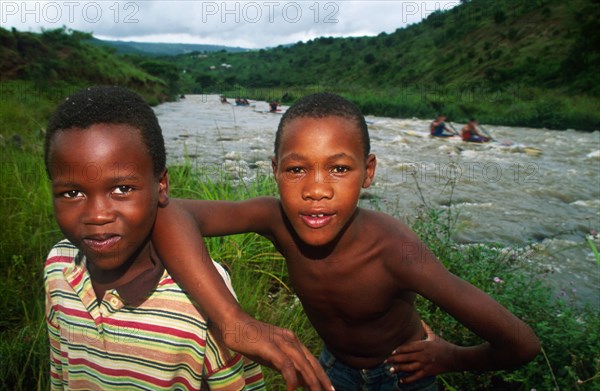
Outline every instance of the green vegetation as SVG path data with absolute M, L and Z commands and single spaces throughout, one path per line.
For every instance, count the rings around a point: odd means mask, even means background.
M 194 51 L 199 52 L 213 52 L 225 50 L 231 52 L 242 52 L 248 50 L 237 47 L 229 47 L 218 45 L 192 44 L 168 43 L 125 42 L 121 41 L 108 41 L 95 39 L 91 39 L 90 42 L 97 45 L 116 48 L 117 52 L 123 54 L 129 54 L 154 56 L 177 55 Z
M 220 93 L 263 100 L 279 99 L 288 104 L 306 93 L 325 90 L 337 92 L 356 102 L 365 114 L 386 116 L 431 118 L 439 111 L 444 111 L 452 121 L 466 122 L 469 116 L 476 116 L 482 123 L 560 129 L 596 130 L 600 127 L 600 34 L 596 28 L 600 13 L 600 5 L 592 0 L 539 0 L 535 1 L 515 0 L 500 2 L 489 0 L 463 0 L 460 5 L 445 11 L 435 11 L 420 23 L 373 37 L 334 38 L 325 37 L 276 48 L 237 52 L 210 48 L 176 56 L 144 56 L 140 50 L 123 51 L 123 43 L 105 42 L 100 45 L 90 34 L 64 29 L 50 30 L 37 34 L 0 29 L 0 83 L 10 80 L 26 80 L 44 88 L 60 86 L 86 86 L 90 84 L 117 84 L 131 87 L 155 104 L 187 93 Z M 178 45 L 167 45 L 170 51 Z
M 136 90 L 153 104 L 157 104 L 173 97 L 177 89 L 177 77 L 164 77 L 170 73 L 163 68 L 169 67 L 178 76 L 176 68 L 171 64 L 161 67 L 153 74 L 154 69 L 150 66 L 139 66 L 127 58 L 116 56 L 111 49 L 92 45 L 86 42 L 91 38 L 90 34 L 69 30 L 64 28 L 44 31 L 40 34 L 26 32 L 10 31 L 0 28 L 0 81 L 4 100 L 10 100 L 15 83 L 19 84 L 15 89 L 24 89 L 23 93 L 29 92 L 31 86 L 35 86 L 35 95 L 44 94 L 54 94 L 59 99 L 65 96 L 59 94 L 66 89 L 86 87 L 91 84 L 102 85 L 122 85 Z M 19 82 L 25 82 L 28 87 L 22 87 Z M 150 59 L 145 59 L 147 63 L 151 63 Z
M 590 0 L 561 1 L 557 0 L 524 1 L 514 0 L 500 2 L 488 0 L 472 0 L 446 11 L 434 11 L 423 22 L 374 37 L 339 38 L 323 37 L 289 46 L 243 53 L 194 53 L 166 59 L 173 62 L 186 71 L 180 82 L 187 93 L 220 92 L 262 99 L 278 99 L 289 91 L 287 103 L 308 90 L 328 90 L 338 92 L 358 103 L 365 113 L 375 115 L 431 118 L 436 112 L 436 104 L 456 121 L 465 121 L 471 113 L 485 123 L 566 129 L 594 130 L 600 128 L 600 53 L 600 36 L 596 23 L 600 16 L 600 4 Z M 468 115 L 459 106 L 469 106 Z
M 600 315 L 597 308 L 573 306 L 566 291 L 557 298 L 544 282 L 543 276 L 528 260 L 527 250 L 511 250 L 481 245 L 461 246 L 451 240 L 454 219 L 451 208 L 443 212 L 424 207 L 410 225 L 451 271 L 481 288 L 531 325 L 542 340 L 543 352 L 530 364 L 515 371 L 497 372 L 444 374 L 440 379 L 446 390 L 507 390 L 556 389 L 599 390 L 600 386 Z M 44 318 L 42 265 L 49 248 L 62 237 L 52 216 L 51 196 L 41 154 L 42 141 L 31 138 L 16 146 L 11 140 L 0 147 L 3 158 L 0 174 L 4 185 L 0 190 L 0 217 L 2 221 L 0 251 L 0 352 L 3 358 L 0 368 L 0 389 L 27 390 L 48 388 L 48 349 Z M 283 259 L 268 241 L 254 234 L 207 239 L 207 244 L 212 255 L 230 270 L 235 288 L 243 307 L 256 318 L 292 329 L 315 354 L 319 353 L 320 343 L 291 288 Z M 177 197 L 234 200 L 261 195 L 275 195 L 276 189 L 271 177 L 263 175 L 250 184 L 236 182 L 225 174 L 213 182 L 201 168 L 189 161 L 183 165 L 170 168 L 172 195 Z M 478 339 L 438 308 L 425 300 L 418 299 L 419 312 L 435 331 L 445 338 L 459 344 L 475 344 Z M 283 380 L 278 373 L 265 368 L 269 390 L 283 389 Z
M 35 34 L 0 29 L 0 216 L 2 220 L 0 235 L 0 389 L 23 390 L 48 389 L 48 348 L 44 319 L 42 264 L 51 246 L 62 237 L 52 215 L 50 191 L 43 164 L 43 130 L 51 112 L 59 101 L 79 87 L 95 84 L 119 84 L 135 89 L 154 105 L 178 93 L 225 91 L 254 98 L 294 100 L 304 94 L 327 89 L 337 91 L 357 102 L 366 113 L 403 117 L 430 117 L 440 108 L 457 121 L 473 113 L 486 123 L 585 129 L 600 128 L 599 54 L 598 3 L 590 1 L 512 0 L 500 4 L 482 0 L 471 0 L 447 12 L 434 13 L 422 23 L 374 38 L 322 38 L 288 47 L 233 54 L 223 52 L 158 59 L 138 56 L 119 56 L 108 49 L 88 45 L 89 34 L 61 29 Z M 425 207 L 410 224 L 451 271 L 483 289 L 531 325 L 542 339 L 543 353 L 531 364 L 512 372 L 448 374 L 440 378 L 447 390 L 541 390 L 554 389 L 600 390 L 600 314 L 597 308 L 573 307 L 567 292 L 556 298 L 529 261 L 525 250 L 503 250 L 494 246 L 460 246 L 451 240 L 453 216 Z M 245 309 L 259 319 L 293 329 L 315 354 L 321 345 L 291 289 L 282 258 L 266 240 L 253 234 L 206 240 L 212 255 L 230 269 L 238 296 Z M 213 183 L 191 164 L 171 168 L 172 195 L 204 199 L 239 199 L 261 194 L 276 194 L 272 181 L 264 177 L 250 185 L 238 184 L 224 176 Z M 418 306 L 425 320 L 443 337 L 460 344 L 473 343 L 477 339 L 431 303 L 419 299 Z M 276 373 L 266 369 L 269 389 L 282 389 L 282 378 Z M 218 67 L 223 63 L 232 64 L 231 68 Z
M 0 353 L 3 358 L 0 368 L 0 389 L 28 390 L 48 388 L 48 349 L 44 318 L 42 264 L 51 246 L 62 237 L 52 215 L 51 196 L 42 158 L 42 139 L 37 129 L 41 128 L 59 97 L 68 93 L 68 89 L 51 93 L 47 90 L 38 91 L 32 83 L 12 83 L 13 89 L 3 91 L 4 101 L 0 108 L 3 127 L 0 142 L 0 179 L 4 185 L 0 189 L 0 217 L 3 222 L 0 230 Z M 440 378 L 447 390 L 508 389 L 512 390 L 551 389 L 600 390 L 600 314 L 597 308 L 572 306 L 569 292 L 563 292 L 557 297 L 545 283 L 543 274 L 528 261 L 526 249 L 505 250 L 499 247 L 478 245 L 460 246 L 451 240 L 454 221 L 451 208 L 441 212 L 425 206 L 411 224 L 413 228 L 451 271 L 481 288 L 531 325 L 542 340 L 543 352 L 534 362 L 515 371 L 484 373 L 446 374 Z M 229 268 L 241 303 L 247 311 L 259 319 L 292 329 L 315 354 L 320 350 L 320 341 L 305 316 L 291 288 L 283 260 L 270 243 L 256 234 L 207 239 L 210 254 Z M 202 169 L 189 161 L 185 165 L 170 168 L 172 196 L 232 200 L 267 194 L 274 195 L 276 191 L 271 178 L 262 174 L 253 184 L 238 184 L 225 173 L 212 181 Z M 476 338 L 435 306 L 420 298 L 418 305 L 423 318 L 443 337 L 460 344 L 474 343 Z M 266 369 L 269 389 L 282 389 L 283 380 L 276 372 Z M 24 134 L 22 138 L 12 137 L 8 129 Z
M 530 249 L 510 249 L 480 244 L 464 246 L 458 245 L 450 239 L 453 228 L 452 212 L 423 208 L 411 226 L 449 270 L 483 290 L 531 326 L 542 342 L 542 352 L 532 363 L 513 371 L 489 372 L 462 374 L 454 373 L 442 375 L 442 381 L 448 390 L 600 390 L 600 334 L 600 311 L 591 305 L 582 309 L 572 305 L 572 292 L 562 291 L 557 296 L 544 281 L 546 275 L 529 261 Z M 430 302 L 419 297 L 418 306 L 425 321 L 445 338 L 461 345 L 475 344 L 482 341 Z

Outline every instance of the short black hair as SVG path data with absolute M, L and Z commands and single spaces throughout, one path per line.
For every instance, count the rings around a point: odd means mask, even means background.
M 364 117 L 359 108 L 354 103 L 336 94 L 323 92 L 305 96 L 293 104 L 283 115 L 280 121 L 276 134 L 274 146 L 275 158 L 278 154 L 281 140 L 281 136 L 285 127 L 292 121 L 297 118 L 323 118 L 333 116 L 341 117 L 355 122 L 360 133 L 365 157 L 369 155 L 370 151 L 370 139 L 367 125 Z
M 140 95 L 126 88 L 117 86 L 96 86 L 80 90 L 67 97 L 56 109 L 49 121 L 46 132 L 45 141 L 45 165 L 49 178 L 51 178 L 49 167 L 49 151 L 52 140 L 55 134 L 60 131 L 75 129 L 85 130 L 96 124 L 123 124 L 139 129 L 143 142 L 153 163 L 153 173 L 157 178 L 163 173 L 166 167 L 166 155 L 164 141 L 158 120 L 153 110 Z

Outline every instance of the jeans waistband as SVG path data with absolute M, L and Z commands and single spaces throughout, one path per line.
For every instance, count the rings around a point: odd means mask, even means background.
M 359 371 L 364 380 L 368 380 L 368 378 L 374 378 L 379 377 L 383 375 L 388 375 L 389 377 L 390 372 L 391 364 L 384 364 L 382 363 L 374 367 L 361 369 L 361 368 L 350 367 L 338 359 L 328 350 L 324 345 L 321 354 L 320 359 L 325 365 L 330 366 L 336 365 L 341 366 L 345 368 L 349 371 Z

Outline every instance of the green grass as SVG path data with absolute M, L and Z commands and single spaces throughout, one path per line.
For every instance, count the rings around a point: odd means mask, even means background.
M 444 381 L 461 390 L 596 390 L 600 388 L 600 310 L 591 304 L 583 307 L 574 306 L 570 291 L 562 291 L 558 294 L 545 283 L 545 273 L 528 259 L 531 249 L 508 249 L 499 246 L 478 244 L 465 246 L 458 245 L 450 239 L 448 233 L 452 231 L 452 218 L 448 219 L 447 212 L 423 209 L 412 223 L 413 228 L 449 270 L 483 290 L 532 327 L 540 339 L 543 351 L 530 364 L 513 371 L 507 371 L 461 374 L 446 374 L 442 376 Z M 481 342 L 475 336 L 434 305 L 420 298 L 417 304 L 424 319 L 447 339 L 462 346 Z
M 101 85 L 123 85 L 134 89 L 153 103 L 158 103 L 175 96 L 177 85 L 177 70 L 170 64 L 163 66 L 145 67 L 124 56 L 118 56 L 106 48 L 93 45 L 86 41 L 91 38 L 90 34 L 63 28 L 45 30 L 38 34 L 30 32 L 20 32 L 14 29 L 8 30 L 0 28 L 0 40 L 4 49 L 0 55 L 0 67 L 3 71 L 3 80 L 26 80 L 33 81 L 44 89 L 43 94 L 48 94 L 47 90 L 66 85 L 74 86 Z
M 504 389 L 517 390 L 544 389 L 570 389 L 593 390 L 599 387 L 600 316 L 597 309 L 572 307 L 566 297 L 555 299 L 522 252 L 481 245 L 459 246 L 450 239 L 452 220 L 443 212 L 424 208 L 411 225 L 450 270 L 484 290 L 532 326 L 541 338 L 544 351 L 534 362 L 515 371 L 505 372 L 445 374 L 441 378 L 442 383 L 459 390 Z M 2 181 L 12 186 L 2 186 L 2 228 L 0 314 L 0 352 L 4 358 L 0 367 L 1 389 L 46 389 L 48 385 L 47 342 L 43 314 L 42 263 L 51 245 L 61 237 L 51 215 L 49 187 L 40 157 L 3 147 Z M 290 286 L 284 261 L 269 242 L 255 234 L 206 239 L 210 254 L 231 272 L 234 286 L 243 308 L 258 319 L 292 329 L 315 355 L 320 351 L 320 341 L 304 314 Z M 229 180 L 211 182 L 190 163 L 170 169 L 172 196 L 236 200 L 263 194 L 275 194 L 275 186 L 270 178 L 265 177 L 251 184 L 240 184 Z M 428 323 L 445 338 L 459 344 L 475 344 L 478 339 L 428 301 L 418 299 L 419 310 Z M 283 381 L 279 373 L 265 369 L 269 389 L 282 389 Z
M 590 131 L 597 130 L 600 126 L 600 99 L 591 96 L 567 94 L 557 89 L 543 89 L 532 87 L 514 86 L 502 89 L 497 89 L 489 86 L 469 84 L 444 87 L 433 84 L 425 84 L 418 86 L 396 86 L 373 89 L 334 85 L 324 86 L 317 85 L 264 88 L 246 88 L 240 85 L 217 91 L 229 97 L 242 96 L 261 101 L 279 100 L 285 95 L 282 104 L 289 105 L 306 94 L 323 91 L 331 91 L 342 95 L 356 104 L 364 114 L 397 118 L 412 118 L 433 119 L 438 112 L 445 113 L 451 122 L 465 123 L 472 117 L 476 117 L 480 123 L 493 125 L 557 129 L 572 129 Z
M 0 389 L 28 389 L 37 388 L 46 389 L 48 384 L 47 368 L 48 362 L 46 329 L 43 322 L 44 314 L 42 267 L 49 244 L 61 237 L 52 215 L 50 192 L 40 155 L 24 151 L 15 151 L 10 147 L 3 147 L 2 152 L 0 203 L 1 217 L 3 222 L 0 229 L 1 242 L 0 247 L 0 311 L 0 353 L 3 358 L 0 368 Z
M 557 297 L 544 281 L 542 273 L 529 262 L 526 249 L 509 250 L 491 245 L 460 246 L 452 240 L 454 215 L 424 206 L 410 225 L 452 272 L 478 286 L 532 326 L 542 341 L 543 351 L 532 363 L 515 371 L 479 373 L 457 373 L 441 375 L 440 382 L 449 390 L 532 390 L 600 390 L 600 314 L 598 308 L 573 306 L 567 291 Z M 0 389 L 21 390 L 48 389 L 48 349 L 44 318 L 44 298 L 42 276 L 43 262 L 52 245 L 62 237 L 52 215 L 50 191 L 42 160 L 42 141 L 37 133 L 43 114 L 27 115 L 53 105 L 50 99 L 43 97 L 39 101 L 24 98 L 20 106 L 13 103 L 0 106 L 0 115 L 4 119 L 0 133 L 4 139 L 0 146 L 0 220 L 0 358 Z M 291 288 L 284 261 L 267 240 L 254 234 L 207 239 L 207 244 L 212 256 L 231 271 L 234 287 L 244 309 L 258 319 L 292 329 L 315 355 L 319 353 L 320 343 Z M 234 200 L 277 193 L 271 177 L 263 175 L 253 182 L 239 182 L 224 173 L 214 173 L 210 176 L 191 161 L 183 165 L 170 168 L 171 194 L 177 197 Z M 420 298 L 417 303 L 421 314 L 435 331 L 456 344 L 470 344 L 478 341 L 475 337 L 437 307 Z M 265 369 L 268 389 L 282 389 L 284 382 L 278 373 Z M 18 147 L 11 142 L 10 136 L 16 128 L 24 138 Z M 14 116 L 7 111 L 18 108 Z

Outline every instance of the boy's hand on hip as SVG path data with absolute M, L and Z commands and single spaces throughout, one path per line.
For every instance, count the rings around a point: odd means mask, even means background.
M 401 383 L 410 383 L 426 377 L 435 375 L 449 371 L 449 363 L 451 363 L 454 350 L 454 346 L 435 334 L 426 323 L 422 321 L 423 326 L 427 335 L 426 339 L 418 341 L 413 341 L 400 346 L 394 350 L 385 362 L 391 364 L 393 372 L 406 372 L 410 374 L 402 378 Z

